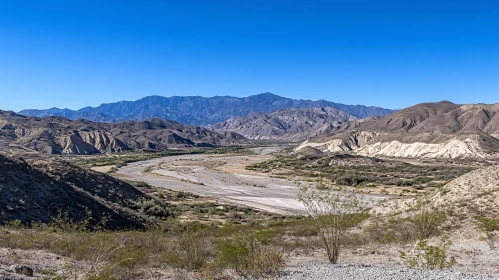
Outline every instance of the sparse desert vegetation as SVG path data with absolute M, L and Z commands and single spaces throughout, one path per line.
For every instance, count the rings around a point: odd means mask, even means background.
M 422 164 L 412 164 L 396 159 L 379 159 L 347 154 L 334 154 L 330 155 L 326 154 L 299 156 L 286 154 L 282 154 L 277 158 L 251 165 L 248 169 L 266 173 L 273 176 L 302 179 L 307 179 L 315 181 L 325 181 L 330 182 L 340 186 L 364 186 L 368 187 L 385 186 L 408 187 L 418 190 L 428 188 L 433 188 L 440 187 L 451 180 L 460 176 L 477 168 L 478 167 L 467 165 L 458 165 L 444 164 L 437 162 Z
M 0 2 L 0 280 L 405 280 L 499 280 L 499 102 L 499 24 L 499 1 L 314 1 L 256 0 L 214 1 L 190 0 L 142 1 L 11 1 Z
M 65 159 L 79 166 L 87 167 L 110 166 L 117 168 L 123 167 L 128 163 L 169 156 L 193 154 L 232 154 L 230 153 L 239 154 L 252 154 L 251 150 L 241 147 L 230 147 L 228 148 L 219 148 L 215 149 L 211 148 L 197 149 L 179 149 L 164 151 L 139 151 L 102 155 L 98 155 L 82 157 L 83 156 L 76 157 L 66 156 Z
M 0 273 L 17 276 L 12 266 L 24 265 L 32 270 L 35 277 L 42 279 L 196 279 L 292 279 L 293 268 L 331 262 L 331 269 L 342 271 L 344 265 L 366 265 L 402 267 L 418 270 L 470 270 L 470 277 L 484 269 L 491 269 L 495 257 L 484 253 L 494 249 L 497 228 L 496 209 L 486 203 L 494 203 L 496 188 L 488 183 L 473 182 L 468 178 L 487 173 L 492 181 L 496 173 L 481 169 L 474 175 L 465 175 L 440 188 L 426 188 L 425 192 L 403 198 L 397 198 L 371 203 L 362 197 L 367 196 L 359 186 L 338 186 L 324 179 L 303 187 L 301 194 L 293 196 L 304 205 L 306 211 L 293 215 L 276 214 L 214 198 L 206 197 L 183 191 L 175 191 L 155 186 L 147 182 L 118 180 L 108 175 L 87 171 L 86 180 L 77 176 L 66 175 L 65 171 L 80 170 L 78 166 L 61 164 L 60 159 L 46 163 L 42 161 L 29 163 L 57 182 L 84 186 L 90 182 L 112 182 L 135 194 L 135 200 L 121 207 L 136 214 L 138 224 L 134 226 L 114 228 L 114 216 L 101 216 L 93 209 L 89 209 L 80 216 L 60 211 L 47 221 L 27 223 L 17 219 L 4 219 L 5 223 L 0 228 Z M 180 158 L 171 162 L 182 168 L 190 164 L 224 172 L 234 171 L 233 161 L 222 154 L 213 161 L 198 163 L 198 159 Z M 369 158 L 340 156 L 328 158 L 336 164 L 328 168 L 359 166 L 365 163 L 361 170 L 367 170 L 367 165 L 379 161 Z M 472 196 L 457 200 L 455 185 L 467 184 L 475 191 Z M 400 163 L 382 160 L 377 170 L 395 170 Z M 479 245 L 466 243 L 468 239 L 459 237 L 464 230 L 479 241 Z M 97 187 L 88 189 L 100 202 L 107 197 Z M 428 167 L 426 164 L 406 167 L 405 174 Z M 444 178 L 444 170 L 456 171 L 446 166 L 434 172 Z M 478 258 L 483 262 L 481 266 L 470 266 L 470 260 Z M 248 165 L 252 162 L 236 155 L 238 163 Z M 454 201 L 451 205 L 436 206 L 439 200 Z M 255 183 L 249 189 L 261 191 L 266 190 Z M 466 214 L 457 211 L 466 202 Z M 30 273 L 20 266 L 20 273 Z M 113 193 L 120 195 L 119 189 L 113 189 Z M 198 188 L 206 185 L 192 184 Z M 321 271 L 322 266 L 311 271 Z M 481 204 L 489 205 L 484 209 Z

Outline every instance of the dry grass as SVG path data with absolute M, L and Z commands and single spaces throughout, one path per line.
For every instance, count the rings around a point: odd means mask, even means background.
M 72 267 L 74 274 L 83 275 L 88 279 L 133 279 L 151 277 L 151 271 L 163 271 L 171 274 L 178 278 L 195 276 L 196 272 L 208 274 L 216 270 L 220 275 L 230 275 L 234 273 L 258 278 L 275 276 L 284 266 L 285 252 L 310 247 L 310 243 L 304 242 L 298 246 L 294 241 L 306 235 L 314 234 L 309 232 L 309 221 L 304 219 L 281 219 L 263 221 L 245 225 L 240 225 L 229 223 L 221 227 L 203 226 L 198 223 L 188 223 L 168 231 L 158 228 L 153 228 L 143 231 L 88 231 L 79 224 L 49 225 L 38 225 L 28 228 L 14 222 L 0 228 L 0 247 L 13 249 L 32 250 L 41 250 L 59 255 L 72 260 Z M 76 266 L 77 262 L 83 262 L 85 266 Z

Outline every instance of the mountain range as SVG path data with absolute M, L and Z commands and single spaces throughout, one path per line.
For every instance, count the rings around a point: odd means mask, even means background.
M 247 141 L 242 136 L 235 133 L 227 132 L 219 133 L 200 127 L 185 125 L 172 121 L 160 119 L 150 119 L 136 122 L 128 121 L 117 123 L 102 123 L 85 120 L 72 121 L 63 117 L 47 117 L 41 118 L 24 116 L 10 112 L 0 111 L 0 150 L 6 150 L 14 148 L 32 150 L 50 154 L 76 154 L 85 155 L 103 153 L 118 152 L 143 149 L 159 151 L 167 150 L 171 148 L 200 147 L 210 147 L 222 145 L 230 145 L 243 143 Z
M 482 158 L 499 157 L 499 104 L 478 104 L 460 105 L 445 101 L 436 103 L 422 103 L 396 112 L 381 118 L 373 118 L 360 122 L 349 123 L 339 127 L 333 132 L 308 139 L 296 148 L 296 152 L 308 146 L 326 152 L 351 151 L 357 154 L 367 156 L 411 157 L 434 158 L 440 157 L 449 158 L 471 157 Z
M 220 123 L 212 125 L 208 125 L 207 128 L 211 128 L 217 131 L 229 131 L 236 132 L 249 139 L 262 140 L 274 140 L 292 142 L 302 141 L 309 137 L 328 133 L 347 122 L 357 120 L 357 118 L 348 113 L 331 107 L 315 108 L 295 108 L 278 110 L 268 113 L 255 113 L 245 117 L 232 118 Z
M 20 111 L 18 114 L 37 117 L 54 116 L 65 117 L 72 120 L 83 119 L 100 122 L 117 122 L 127 120 L 143 120 L 151 118 L 158 118 L 171 120 L 186 124 L 202 126 L 222 122 L 234 117 L 246 116 L 255 113 L 264 113 L 282 109 L 297 108 L 329 107 L 343 111 L 357 118 L 363 118 L 371 116 L 385 116 L 393 112 L 393 110 L 370 106 L 356 105 L 348 105 L 322 100 L 316 101 L 286 98 L 270 93 L 264 93 L 242 98 L 227 96 L 204 97 L 196 96 L 175 96 L 171 97 L 153 96 L 145 97 L 136 101 L 123 101 L 114 103 L 104 104 L 97 107 L 87 107 L 77 110 L 53 108 L 44 110 L 29 109 Z

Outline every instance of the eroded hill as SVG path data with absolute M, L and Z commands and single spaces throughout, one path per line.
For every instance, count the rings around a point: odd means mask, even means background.
M 72 121 L 62 117 L 46 117 L 42 118 L 28 117 L 9 112 L 0 111 L 0 149 L 7 149 L 15 147 L 38 151 L 50 154 L 77 154 L 84 155 L 108 152 L 119 152 L 131 150 L 144 149 L 162 151 L 172 148 L 195 147 L 210 147 L 220 145 L 229 145 L 244 142 L 244 137 L 234 133 L 218 133 L 199 127 L 185 125 L 172 121 L 157 119 L 151 119 L 137 122 L 129 121 L 118 123 L 101 123 L 84 120 Z
M 460 229 L 469 230 L 474 227 L 475 217 L 482 216 L 494 219 L 499 216 L 499 165 L 493 165 L 475 170 L 465 174 L 451 181 L 441 188 L 433 191 L 423 198 L 417 197 L 391 200 L 383 203 L 373 208 L 372 213 L 383 215 L 410 212 L 418 208 L 423 200 L 425 208 L 446 212 L 448 218 L 447 225 L 450 229 Z
M 499 104 L 488 105 L 484 104 L 459 105 L 444 101 L 436 103 L 424 103 L 401 110 L 382 118 L 372 119 L 342 128 L 328 135 L 323 135 L 306 141 L 299 146 L 297 150 L 307 147 L 313 147 L 323 151 L 335 152 L 340 151 L 352 151 L 357 154 L 365 156 L 379 156 L 402 157 L 437 158 L 485 158 L 498 157 L 499 151 Z

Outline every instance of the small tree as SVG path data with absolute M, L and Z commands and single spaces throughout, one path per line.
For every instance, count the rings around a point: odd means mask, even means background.
M 326 189 L 308 188 L 304 187 L 298 197 L 299 201 L 303 203 L 306 212 L 311 218 L 320 238 L 323 242 L 330 263 L 336 264 L 338 260 L 342 246 L 344 242 L 345 232 L 350 228 L 356 225 L 366 218 L 367 203 L 362 201 L 358 198 L 358 194 L 353 188 L 347 189 Z
M 485 217 L 479 216 L 476 217 L 476 223 L 479 229 L 484 233 L 486 237 L 486 241 L 490 248 L 492 250 L 496 248 L 495 243 L 497 241 L 499 234 L 499 220 L 491 219 Z

